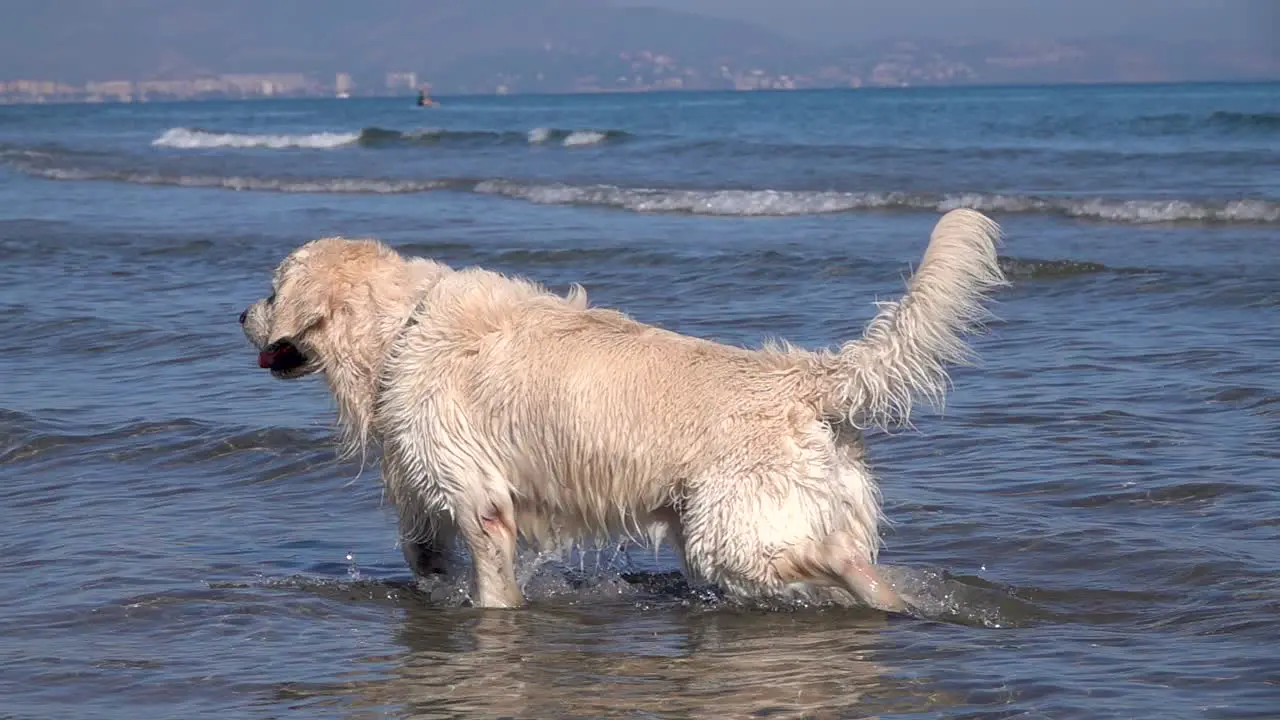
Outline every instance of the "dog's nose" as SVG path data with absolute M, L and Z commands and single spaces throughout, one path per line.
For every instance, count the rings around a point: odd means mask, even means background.
M 240 313 L 239 318 L 239 324 L 243 325 L 247 319 L 248 310 L 246 309 Z

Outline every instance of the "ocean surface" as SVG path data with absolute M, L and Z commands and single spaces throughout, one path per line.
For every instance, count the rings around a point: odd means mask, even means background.
M 0 716 L 7 718 L 483 718 L 488 717 L 1277 718 L 1280 707 L 1280 85 L 871 90 L 794 93 L 452 98 L 429 110 L 402 99 L 0 107 Z M 958 370 L 945 412 L 915 414 L 916 428 L 868 437 L 890 520 L 881 561 L 893 578 L 929 600 L 916 618 L 861 610 L 737 606 L 679 580 L 670 554 L 623 546 L 556 558 L 523 553 L 528 609 L 481 613 L 466 604 L 464 580 L 416 588 L 396 545 L 394 516 L 381 497 L 376 466 L 335 460 L 332 405 L 320 380 L 280 383 L 259 370 L 236 316 L 268 289 L 270 271 L 296 244 L 327 234 L 377 236 L 410 253 L 519 273 L 559 288 L 581 281 L 594 301 L 675 330 L 752 346 L 774 336 L 815 348 L 855 337 L 880 299 L 896 297 L 942 211 L 963 206 L 983 209 L 1004 225 L 1003 265 L 1014 285 L 999 293 L 988 332 L 973 339 L 982 363 Z

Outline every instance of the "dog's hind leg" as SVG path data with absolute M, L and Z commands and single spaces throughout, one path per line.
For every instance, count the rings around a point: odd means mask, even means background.
M 876 505 L 869 478 L 851 464 L 833 475 L 830 449 L 821 447 L 821 436 L 811 452 L 779 458 L 773 471 L 754 469 L 698 478 L 688 485 L 684 519 L 688 562 L 697 573 L 735 595 L 761 598 L 806 596 L 811 599 L 833 598 L 846 605 L 851 599 L 882 610 L 905 612 L 909 607 L 880 575 L 874 563 Z
M 784 583 L 803 583 L 820 587 L 835 587 L 843 589 L 868 606 L 886 611 L 907 612 L 909 608 L 906 602 L 882 577 L 866 551 L 845 531 L 835 531 L 821 541 L 802 543 L 788 547 L 773 558 L 772 566 Z

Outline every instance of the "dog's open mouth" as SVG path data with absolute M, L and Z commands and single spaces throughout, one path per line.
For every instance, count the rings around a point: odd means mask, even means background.
M 308 358 L 295 346 L 287 340 L 280 340 L 269 346 L 259 354 L 258 363 L 261 368 L 268 369 L 274 374 L 280 376 L 294 376 L 305 370 L 308 364 Z

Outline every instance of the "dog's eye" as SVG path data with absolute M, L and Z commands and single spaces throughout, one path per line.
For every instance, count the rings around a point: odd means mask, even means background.
M 268 304 L 274 304 L 274 303 L 276 299 L 276 294 L 274 291 L 266 300 L 267 305 Z

